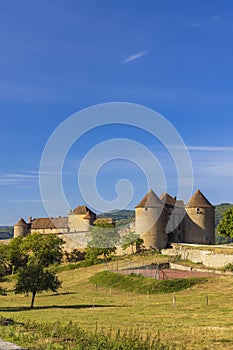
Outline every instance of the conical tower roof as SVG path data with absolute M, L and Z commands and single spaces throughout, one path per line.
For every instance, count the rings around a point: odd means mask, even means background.
M 21 219 L 17 222 L 18 223 L 14 225 L 16 226 L 20 226 L 27 227 L 28 225 L 23 218 L 19 218 Z
M 199 189 L 194 193 L 194 194 L 189 201 L 187 205 L 187 207 L 194 208 L 199 207 L 204 208 L 209 207 L 213 208 L 213 206 L 202 193 Z
M 149 191 L 138 204 L 136 207 L 136 208 L 153 207 L 163 206 L 163 204 L 161 200 L 159 198 L 154 192 L 151 188 Z
M 162 193 L 160 197 L 159 197 L 161 201 L 162 201 L 164 205 L 166 205 L 174 207 L 176 202 L 176 199 L 171 196 L 167 193 L 163 192 L 165 193 Z

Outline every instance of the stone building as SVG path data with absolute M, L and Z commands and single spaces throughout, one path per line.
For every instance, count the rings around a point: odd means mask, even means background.
M 135 208 L 135 224 L 125 230 L 125 232 L 134 231 L 143 238 L 145 247 L 148 248 L 162 249 L 167 247 L 171 243 L 182 243 L 211 244 L 215 244 L 215 208 L 198 189 L 186 205 L 181 201 L 164 192 L 159 198 L 151 189 Z M 79 206 L 71 210 L 67 217 L 45 218 L 33 218 L 29 217 L 27 223 L 22 217 L 14 227 L 14 237 L 24 236 L 38 232 L 42 234 L 56 234 L 62 238 L 65 242 L 65 250 L 71 250 L 75 248 L 85 248 L 87 245 L 86 233 L 90 230 L 91 226 L 105 221 L 106 227 L 115 226 L 115 221 L 110 218 L 102 218 L 96 219 L 96 214 L 85 206 Z
M 64 246 L 65 250 L 71 250 L 75 248 L 85 248 L 87 244 L 86 237 L 86 233 L 90 228 L 93 224 L 96 219 L 96 214 L 91 211 L 88 207 L 84 206 L 79 206 L 72 210 L 71 210 L 67 217 L 45 218 L 33 218 L 29 217 L 27 223 L 22 217 L 14 227 L 14 237 L 25 236 L 29 234 L 37 233 L 46 234 L 56 234 L 64 240 L 65 244 Z
M 178 200 L 166 193 L 162 194 L 159 198 L 151 189 L 135 208 L 135 215 L 136 233 L 138 234 L 143 238 L 145 247 L 148 248 L 162 249 L 167 247 L 171 243 L 177 243 L 214 244 L 215 242 L 215 208 L 198 189 L 186 205 L 184 205 L 183 201 Z

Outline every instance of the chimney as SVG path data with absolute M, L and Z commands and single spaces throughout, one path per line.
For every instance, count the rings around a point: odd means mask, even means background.
M 31 223 L 32 221 L 32 217 L 30 215 L 28 218 L 28 223 Z

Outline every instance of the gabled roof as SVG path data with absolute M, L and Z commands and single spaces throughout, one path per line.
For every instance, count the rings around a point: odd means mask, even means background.
M 32 229 L 64 229 L 68 227 L 68 218 L 66 217 L 59 217 L 57 218 L 37 218 L 32 221 L 31 226 Z
M 84 206 L 78 206 L 70 213 L 73 214 L 71 213 L 78 215 L 83 215 L 89 213 L 90 215 L 94 215 L 96 214 L 92 212 L 88 207 Z
M 165 193 L 162 193 L 160 197 L 159 196 L 160 199 L 163 203 L 165 205 L 174 207 L 176 202 L 176 199 L 171 196 L 167 193 L 163 192 Z
M 199 207 L 203 208 L 208 207 L 213 207 L 213 206 L 201 192 L 199 189 L 198 189 L 194 194 L 189 201 L 187 205 L 187 207 L 190 207 L 194 208 Z
M 153 207 L 163 206 L 163 204 L 161 200 L 159 198 L 154 192 L 151 188 L 149 191 L 138 204 L 136 207 L 136 208 Z
M 19 226 L 28 227 L 28 225 L 23 218 L 19 218 L 21 219 L 17 222 L 18 223 L 14 225 L 16 226 Z

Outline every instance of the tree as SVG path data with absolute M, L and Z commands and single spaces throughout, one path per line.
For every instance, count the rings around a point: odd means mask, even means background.
M 118 231 L 116 229 L 112 228 L 93 227 L 87 234 L 88 244 L 89 249 L 94 248 L 99 257 L 99 255 L 104 255 L 105 259 L 109 257 L 111 253 L 115 253 L 117 244 L 119 244 L 120 238 Z
M 24 246 L 29 255 L 29 259 L 37 260 L 40 264 L 46 267 L 52 264 L 61 262 L 63 255 L 62 246 L 64 243 L 64 241 L 56 235 L 52 234 L 43 235 L 38 233 L 33 234 L 29 235 L 24 239 Z
M 134 232 L 130 232 L 122 236 L 121 241 L 121 245 L 124 250 L 128 248 L 129 247 L 131 247 L 131 253 L 133 256 L 134 252 L 134 247 L 136 247 L 136 251 L 140 250 L 141 245 L 143 244 L 143 240 L 139 235 Z
M 49 271 L 44 269 L 43 266 L 37 263 L 33 263 L 26 266 L 19 268 L 18 272 L 16 276 L 17 280 L 15 288 L 15 294 L 25 294 L 32 293 L 31 308 L 33 308 L 34 304 L 35 297 L 37 293 L 41 293 L 43 291 L 47 291 L 52 290 L 50 291 L 56 292 L 61 285 L 61 283 L 58 278 L 55 274 L 55 272 Z
M 219 234 L 220 235 L 231 238 L 233 237 L 233 207 L 231 207 L 224 213 L 222 218 L 220 221 L 219 225 L 217 226 L 217 230 Z
M 5 263 L 11 267 L 11 273 L 13 269 L 17 270 L 19 268 L 26 265 L 28 261 L 28 253 L 27 248 L 24 243 L 25 242 L 25 238 L 21 237 L 17 237 L 10 240 L 9 244 L 5 246 L 6 250 Z
M 9 266 L 16 271 L 21 267 L 26 266 L 31 260 L 35 261 L 35 260 L 43 266 L 46 267 L 56 262 L 60 263 L 63 256 L 62 247 L 64 241 L 60 238 L 53 234 L 44 235 L 37 233 L 22 237 L 12 238 L 8 245 L 4 246 L 5 248 L 5 256 L 4 260 L 5 264 Z

